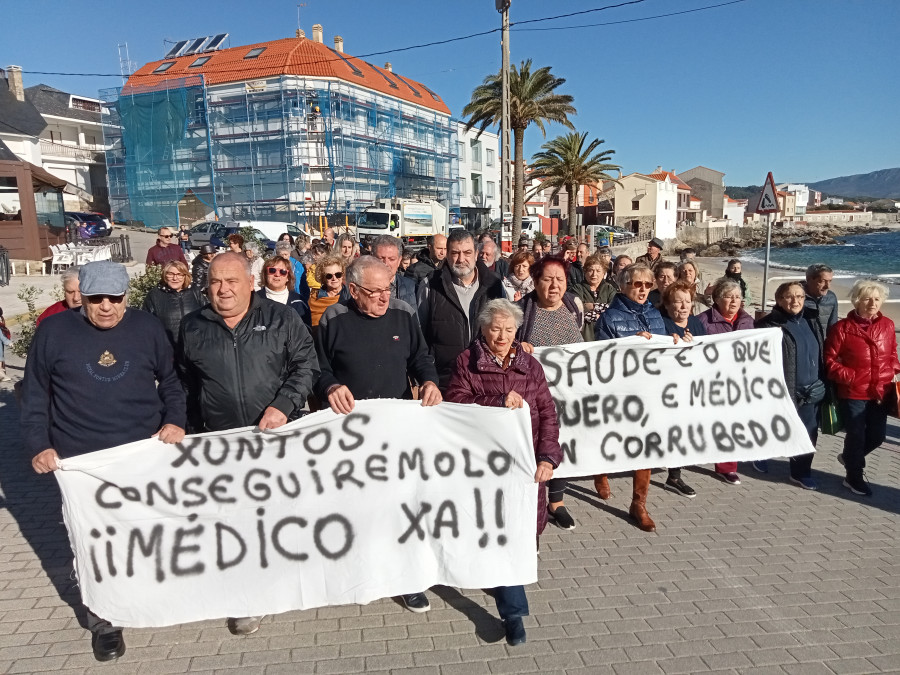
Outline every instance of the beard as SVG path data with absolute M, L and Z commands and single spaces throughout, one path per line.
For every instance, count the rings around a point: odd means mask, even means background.
M 472 274 L 475 268 L 474 264 L 472 265 L 468 265 L 463 263 L 461 264 L 451 265 L 451 272 L 454 277 L 459 278 L 463 278 L 468 276 Z

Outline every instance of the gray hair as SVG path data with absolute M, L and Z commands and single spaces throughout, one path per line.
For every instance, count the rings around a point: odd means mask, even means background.
M 347 281 L 358 286 L 362 286 L 365 274 L 368 270 L 379 269 L 384 271 L 391 277 L 391 271 L 389 267 L 374 256 L 368 255 L 364 255 L 354 260 L 347 268 Z
M 246 272 L 247 276 L 251 276 L 252 272 L 251 263 L 243 254 L 231 251 L 228 251 L 217 255 L 210 263 L 210 272 L 215 265 L 217 267 L 230 261 L 239 262 L 242 267 Z
M 402 258 L 403 252 L 403 248 L 401 240 L 399 238 L 388 235 L 377 235 L 372 242 L 372 251 L 377 252 L 379 247 L 387 247 L 391 246 L 396 248 L 400 257 Z
M 617 280 L 620 288 L 624 288 L 629 285 L 637 273 L 648 275 L 652 281 L 656 279 L 653 271 L 650 267 L 643 263 L 632 263 L 621 270 L 618 275 Z
M 447 236 L 447 244 L 449 249 L 450 244 L 458 242 L 472 241 L 474 245 L 474 237 L 472 233 L 467 230 L 460 228 L 456 228 Z
M 66 284 L 66 283 L 73 280 L 78 281 L 79 279 L 79 272 L 81 267 L 76 265 L 69 267 L 61 274 L 60 281 L 64 289 Z
M 816 263 L 807 267 L 805 274 L 807 280 L 811 281 L 818 278 L 822 273 L 833 273 L 833 269 L 828 265 L 821 263 Z
M 850 292 L 849 299 L 855 308 L 860 300 L 873 295 L 877 293 L 882 301 L 888 300 L 889 294 L 889 290 L 888 286 L 874 279 L 861 279 L 854 284 Z
M 276 243 L 275 248 L 275 252 L 279 253 L 283 251 L 291 251 L 293 248 L 292 244 L 287 240 L 283 240 Z
M 712 295 L 714 302 L 717 302 L 724 297 L 726 293 L 736 290 L 740 293 L 741 289 L 739 282 L 733 279 L 723 277 L 714 282 L 712 290 Z
M 499 255 L 500 251 L 495 242 L 491 239 L 481 241 L 478 245 L 477 250 L 478 253 L 482 253 L 486 246 L 490 246 L 494 247 L 493 261 L 499 260 Z
M 519 306 L 506 299 L 499 298 L 490 301 L 482 308 L 477 317 L 477 323 L 479 330 L 493 321 L 494 317 L 499 315 L 512 318 L 515 323 L 517 329 L 523 324 L 523 311 Z

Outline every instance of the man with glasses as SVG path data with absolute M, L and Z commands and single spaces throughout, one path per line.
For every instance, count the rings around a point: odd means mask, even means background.
M 78 275 L 82 304 L 80 311 L 67 311 L 46 318 L 37 331 L 26 363 L 21 412 L 21 426 L 26 452 L 31 454 L 34 471 L 42 474 L 57 470 L 58 460 L 155 436 L 165 443 L 179 443 L 185 436 L 185 395 L 175 371 L 172 348 L 160 321 L 144 311 L 125 307 L 129 278 L 123 265 L 109 261 L 96 261 L 82 266 Z M 122 629 L 87 611 L 87 628 L 91 631 L 93 652 L 98 661 L 112 661 L 126 652 Z
M 161 227 L 158 232 L 157 243 L 148 250 L 146 261 L 146 266 L 157 265 L 161 266 L 170 261 L 179 261 L 187 265 L 187 261 L 180 245 L 176 240 L 176 236 L 169 227 Z
M 327 401 L 333 411 L 343 414 L 352 413 L 356 400 L 377 398 L 412 399 L 410 379 L 423 383 L 418 393 L 423 406 L 436 405 L 442 401 L 436 370 L 416 318 L 391 297 L 392 270 L 373 256 L 361 256 L 347 268 L 347 279 L 351 300 L 346 304 L 337 304 L 326 310 L 316 336 L 316 346 L 321 372 L 316 388 L 316 394 L 321 401 Z M 400 596 L 409 611 L 420 613 L 430 610 L 430 603 L 423 592 Z

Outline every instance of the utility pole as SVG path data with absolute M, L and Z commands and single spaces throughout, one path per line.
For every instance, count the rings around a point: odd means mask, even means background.
M 502 38 L 501 42 L 502 56 L 501 74 L 502 78 L 501 148 L 502 152 L 501 171 L 501 227 L 500 244 L 502 249 L 503 232 L 505 215 L 512 212 L 511 185 L 510 103 L 509 76 L 509 11 L 511 0 L 495 0 L 496 10 L 502 14 Z M 509 223 L 511 235 L 514 235 L 513 228 L 513 223 Z M 511 247 L 516 246 L 511 237 Z M 512 220 L 515 221 L 515 213 Z

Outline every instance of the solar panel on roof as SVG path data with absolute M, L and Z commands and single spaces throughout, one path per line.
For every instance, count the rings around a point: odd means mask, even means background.
M 387 76 L 387 75 L 377 68 L 370 63 L 366 62 L 368 66 L 384 78 L 392 89 L 398 89 L 398 86 L 391 80 Z
M 168 59 L 176 57 L 181 50 L 186 46 L 189 41 L 187 40 L 181 40 L 176 43 L 165 56 L 164 59 Z
M 208 38 L 208 35 L 203 37 L 194 39 L 189 46 L 180 56 L 190 55 L 198 52 L 201 48 Z
M 437 102 L 441 102 L 441 99 L 434 92 L 424 85 L 423 86 L 420 82 L 420 86 Z
M 350 67 L 354 75 L 361 77 L 365 77 L 362 71 L 353 64 L 341 53 L 330 47 L 328 47 L 329 50 L 341 59 L 344 63 Z
M 394 77 L 395 77 L 405 84 L 413 93 L 416 98 L 421 98 L 421 94 L 405 79 L 393 72 Z
M 204 51 L 212 51 L 217 50 L 229 35 L 228 33 L 222 33 L 224 34 L 219 34 L 213 37 L 207 45 L 205 46 Z

